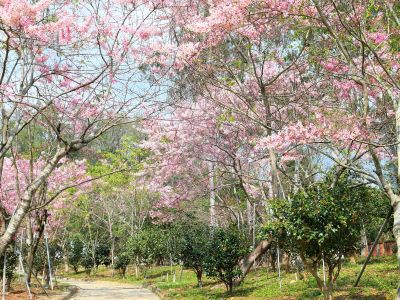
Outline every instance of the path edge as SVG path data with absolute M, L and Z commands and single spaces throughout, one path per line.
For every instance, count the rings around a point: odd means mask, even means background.
M 161 289 L 154 285 L 150 283 L 144 283 L 143 285 L 142 283 L 142 288 L 144 288 L 148 289 L 155 294 L 161 298 L 159 299 L 164 299 L 165 297 L 165 295 L 163 294 Z
M 73 285 L 69 286 L 68 285 L 68 290 L 69 290 L 68 294 L 64 296 L 61 298 L 59 299 L 62 300 L 67 300 L 74 296 L 78 292 L 79 288 L 77 286 Z

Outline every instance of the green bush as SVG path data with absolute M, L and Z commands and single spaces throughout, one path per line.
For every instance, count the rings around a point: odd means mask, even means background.
M 82 261 L 84 244 L 83 243 L 78 237 L 73 237 L 75 238 L 72 238 L 68 247 L 68 253 L 67 257 L 68 263 L 73 269 L 76 274 L 80 265 Z
M 126 271 L 131 259 L 128 253 L 124 252 L 115 257 L 114 265 L 114 269 L 118 270 L 122 277 L 125 277 Z
M 237 228 L 232 226 L 228 228 L 216 228 L 211 232 L 211 236 L 207 246 L 208 248 L 208 253 L 205 258 L 204 265 L 205 272 L 207 276 L 216 278 L 224 282 L 228 292 L 232 293 L 233 283 L 235 279 L 239 278 L 242 273 L 238 263 L 241 258 L 248 253 L 249 248 L 243 234 L 237 230 Z
M 315 278 L 326 299 L 331 299 L 334 285 L 339 275 L 343 261 L 342 257 L 359 251 L 360 232 L 362 228 L 363 212 L 363 201 L 366 195 L 364 187 L 351 188 L 355 185 L 348 177 L 340 179 L 334 186 L 329 179 L 323 182 L 316 183 L 307 189 L 290 196 L 290 200 L 278 199 L 271 203 L 276 219 L 264 227 L 268 235 L 279 239 L 283 246 L 299 254 L 307 269 Z M 318 268 L 323 260 L 327 269 L 327 280 L 325 285 L 318 272 Z
M 210 232 L 210 228 L 207 226 L 198 222 L 190 222 L 190 221 L 183 224 L 178 224 L 174 229 L 178 237 L 177 240 L 177 255 L 178 259 L 183 263 L 183 267 L 191 269 L 195 272 L 199 288 L 203 287 L 202 286 L 202 276 L 204 269 L 204 264 L 206 257 L 209 253 L 209 248 L 208 250 L 207 244 L 209 240 Z
M 18 255 L 13 246 L 14 245 L 12 245 L 7 248 L 6 255 L 6 277 L 7 281 L 6 282 L 7 290 L 12 280 L 15 269 L 18 262 Z M 4 260 L 4 256 L 0 256 L 0 277 L 2 280 L 3 276 Z
M 83 252 L 83 255 L 80 262 L 82 266 L 83 267 L 84 267 L 86 273 L 89 274 L 91 274 L 90 273 L 94 267 L 93 257 L 91 253 L 86 249 L 86 251 Z

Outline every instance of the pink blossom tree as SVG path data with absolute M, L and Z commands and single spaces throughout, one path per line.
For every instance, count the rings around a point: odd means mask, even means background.
M 146 1 L 134 4 L 130 1 L 69 1 L 43 0 L 38 2 L 25 0 L 0 0 L 0 35 L 1 43 L 0 58 L 2 67 L 0 74 L 1 119 L 0 178 L 9 176 L 4 170 L 7 159 L 13 153 L 15 163 L 21 159 L 20 150 L 17 146 L 19 137 L 29 131 L 29 127 L 40 127 L 46 138 L 33 148 L 32 154 L 42 165 L 38 172 L 33 172 L 20 192 L 14 204 L 2 202 L 0 237 L 0 253 L 2 253 L 14 236 L 27 213 L 31 210 L 34 198 L 38 196 L 51 175 L 63 162 L 64 158 L 83 148 L 111 128 L 119 124 L 129 122 L 146 113 L 141 106 L 145 102 L 154 101 L 157 92 L 150 83 L 146 82 L 140 70 L 147 62 L 152 48 L 147 47 L 147 43 L 154 43 L 159 37 L 157 32 L 146 32 L 143 28 L 151 28 L 156 18 L 154 11 L 161 3 Z M 14 212 L 6 211 L 10 207 L 15 207 Z M 148 55 L 139 55 L 147 49 Z
M 173 66 L 182 80 L 188 79 L 183 85 L 181 81 L 177 86 L 187 88 L 179 96 L 181 101 L 195 102 L 202 98 L 215 110 L 221 110 L 235 115 L 234 120 L 244 119 L 256 129 L 253 144 L 254 156 L 265 159 L 270 183 L 266 188 L 268 197 L 283 197 L 287 190 L 300 188 L 299 163 L 304 159 L 310 166 L 310 155 L 336 166 L 337 177 L 347 168 L 362 176 L 365 184 L 378 185 L 387 195 L 395 212 L 394 234 L 399 244 L 399 200 L 397 184 L 399 176 L 397 119 L 398 115 L 398 44 L 399 20 L 397 8 L 393 1 L 377 1 L 373 3 L 338 1 L 235 1 L 188 2 L 169 10 L 171 22 L 175 29 L 177 44 Z M 187 156 L 188 144 L 181 140 L 182 157 Z M 282 184 L 283 178 L 288 178 L 289 187 Z M 304 174 L 307 178 L 311 174 L 305 170 Z M 295 164 L 294 172 L 290 169 Z

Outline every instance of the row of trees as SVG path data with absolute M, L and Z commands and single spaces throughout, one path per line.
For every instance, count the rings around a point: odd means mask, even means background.
M 301 261 L 305 269 L 315 277 L 319 287 L 326 297 L 330 300 L 344 260 L 359 254 L 366 242 L 374 239 L 390 207 L 385 196 L 379 189 L 359 184 L 359 180 L 350 172 L 345 172 L 337 180 L 333 172 L 315 182 L 308 188 L 291 193 L 285 198 L 271 199 L 262 215 L 248 215 L 248 206 L 230 202 L 216 201 L 214 214 L 215 224 L 210 222 L 208 193 L 194 202 L 181 202 L 179 207 L 169 208 L 153 206 L 163 196 L 146 188 L 138 192 L 139 187 L 143 188 L 141 180 L 135 182 L 127 172 L 112 175 L 94 185 L 91 192 L 81 196 L 75 203 L 75 207 L 69 210 L 64 234 L 53 236 L 58 242 L 65 245 L 65 261 L 77 271 L 81 266 L 89 273 L 102 264 L 118 270 L 124 277 L 128 266 L 135 266 L 135 276 L 146 276 L 147 269 L 154 265 L 180 265 L 195 271 L 200 287 L 203 274 L 223 280 L 230 292 L 234 284 L 239 284 L 245 276 L 244 261 L 252 259 L 252 263 L 259 263 L 268 255 L 274 268 L 277 263 L 277 251 L 281 251 L 281 263 L 283 255 L 290 266 L 290 258 Z M 129 161 L 136 174 L 143 174 L 142 169 L 153 159 L 152 155 L 139 148 L 135 138 L 122 137 L 123 145 L 116 153 L 104 155 L 112 162 Z M 254 258 L 255 251 L 264 240 L 268 240 L 268 252 Z M 318 271 L 323 260 L 327 269 L 326 284 Z M 236 202 L 245 203 L 246 195 L 237 187 Z M 392 239 L 391 227 L 385 229 L 385 238 Z M 103 162 L 94 166 L 93 173 L 106 166 Z M 233 215 L 244 216 L 244 223 Z M 288 270 L 300 271 L 293 264 Z M 221 193 L 223 200 L 230 196 Z
M 122 1 L 37 1 L 0 1 L 0 59 L 1 63 L 0 78 L 1 131 L 0 150 L 0 255 L 4 253 L 20 230 L 29 219 L 32 212 L 49 205 L 62 192 L 80 185 L 83 180 L 64 181 L 55 173 L 71 160 L 79 159 L 80 153 L 91 143 L 116 126 L 148 117 L 154 111 L 146 110 L 144 105 L 156 102 L 159 89 L 149 82 L 142 70 L 148 56 L 137 57 L 137 50 L 146 48 L 146 38 L 143 34 L 144 28 L 148 28 L 157 17 L 154 11 L 156 4 L 146 2 L 135 4 Z M 76 166 L 77 171 L 85 172 L 84 163 Z
M 51 211 L 54 213 L 52 230 L 47 229 L 50 239 L 50 254 L 53 267 L 58 272 L 71 268 L 76 272 L 84 269 L 89 275 L 101 265 L 107 266 L 125 276 L 128 267 L 132 265 L 136 276 L 146 277 L 148 269 L 155 265 L 178 265 L 195 271 L 200 288 L 203 274 L 223 281 L 229 291 L 245 277 L 244 261 L 253 260 L 257 265 L 267 257 L 274 270 L 278 262 L 277 251 L 285 258 L 288 271 L 300 271 L 296 264 L 290 265 L 291 259 L 302 262 L 303 267 L 315 277 L 319 287 L 327 298 L 331 298 L 344 258 L 358 254 L 365 245 L 362 241 L 374 239 L 389 207 L 385 196 L 378 189 L 359 184 L 358 178 L 347 172 L 336 181 L 333 172 L 315 182 L 308 188 L 291 193 L 285 198 L 271 199 L 263 213 L 258 207 L 255 214 L 249 214 L 249 206 L 240 204 L 246 203 L 246 195 L 237 185 L 235 197 L 231 201 L 221 202 L 232 197 L 229 190 L 219 191 L 213 214 L 216 223 L 210 223 L 210 208 L 207 192 L 193 202 L 180 202 L 180 206 L 175 208 L 158 207 L 154 204 L 159 202 L 163 194 L 154 192 L 148 182 L 152 179 L 144 175 L 154 156 L 148 151 L 140 147 L 142 139 L 147 137 L 139 133 L 133 134 L 129 127 L 113 131 L 114 141 L 110 143 L 108 135 L 98 144 L 96 157 L 92 156 L 85 176 L 93 178 L 116 169 L 124 170 L 91 182 L 81 193 L 78 189 L 62 200 L 73 204 Z M 49 280 L 47 256 L 43 238 L 44 222 L 41 226 L 32 227 L 32 234 L 35 238 L 35 252 L 30 252 L 32 243 L 22 240 L 22 257 L 31 282 L 31 275 L 43 275 Z M 19 265 L 20 238 L 11 248 L 7 254 L 10 271 Z M 254 258 L 255 250 L 266 240 L 268 252 Z M 327 280 L 325 284 L 319 271 L 322 259 L 327 269 Z M 391 227 L 386 229 L 386 237 L 391 239 Z
M 145 145 L 155 154 L 154 170 L 149 171 L 156 189 L 164 192 L 156 207 L 165 209 L 165 215 L 160 211 L 158 217 L 169 216 L 169 209 L 179 207 L 184 200 L 192 201 L 209 195 L 210 222 L 217 225 L 216 210 L 224 211 L 232 221 L 241 225 L 247 222 L 249 234 L 255 236 L 255 224 L 266 225 L 277 217 L 281 208 L 270 214 L 271 202 L 275 199 L 291 200 L 292 196 L 307 191 L 329 178 L 329 188 L 335 191 L 344 176 L 353 176 L 352 186 L 362 185 L 380 189 L 393 210 L 393 235 L 399 245 L 399 147 L 398 63 L 399 5 L 396 1 L 298 1 L 216 1 L 212 2 L 192 1 L 169 10 L 177 44 L 176 81 L 170 95 L 174 105 L 163 120 L 151 120 L 145 124 L 149 139 Z M 249 271 L 253 263 L 270 248 L 271 238 L 258 243 L 253 252 L 241 262 L 243 276 Z M 171 66 L 164 62 L 158 62 L 166 70 Z M 361 215 L 365 207 L 359 207 Z
M 109 1 L 7 0 L 0 2 L 0 211 L 0 256 L 7 262 L 8 280 L 15 264 L 24 266 L 28 286 L 33 281 L 31 276 L 43 272 L 49 275 L 43 240 L 44 235 L 51 237 L 62 235 L 65 224 L 65 216 L 76 207 L 75 199 L 85 203 L 85 197 L 81 194 L 92 189 L 91 182 L 120 170 L 117 162 L 111 162 L 96 171 L 95 162 L 102 158 L 96 154 L 100 145 L 95 142 L 106 134 L 110 135 L 100 141 L 102 148 L 115 148 L 112 134 L 124 129 L 122 124 L 133 123 L 150 116 L 155 110 L 145 106 L 157 103 L 160 88 L 152 83 L 143 72 L 153 51 L 148 44 L 155 42 L 156 36 L 150 42 L 146 33 L 158 17 L 155 9 L 158 4 L 150 2 L 132 3 L 128 1 Z M 51 256 L 53 260 L 61 259 L 67 244 L 53 242 L 57 246 Z

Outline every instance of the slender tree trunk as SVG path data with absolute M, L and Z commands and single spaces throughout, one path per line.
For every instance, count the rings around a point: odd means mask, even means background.
M 273 273 L 276 273 L 277 269 L 276 271 L 277 260 L 277 256 L 275 251 L 271 251 L 270 256 L 270 262 L 271 268 Z
M 31 284 L 31 279 L 33 268 L 33 260 L 34 254 L 31 252 L 34 252 L 30 249 L 29 248 L 26 262 L 26 280 L 29 285 Z
M 69 268 L 68 259 L 67 255 L 65 255 L 63 256 L 64 266 L 64 271 L 68 273 L 69 272 Z
M 35 222 L 39 227 L 35 234 L 33 234 L 32 227 L 31 218 L 29 218 L 29 223 L 27 226 L 27 236 L 28 250 L 26 270 L 27 281 L 30 285 L 32 275 L 34 259 L 40 242 L 41 238 L 43 234 L 47 218 L 47 210 L 40 212 L 36 212 Z
M 362 227 L 361 238 L 361 242 L 363 246 L 363 248 L 361 250 L 361 254 L 362 256 L 366 256 L 368 251 L 368 241 L 364 224 L 364 222 L 362 222 Z
M 323 289 L 323 293 L 325 300 L 333 300 L 333 290 L 331 286 L 330 285 L 324 288 Z
M 50 286 L 50 275 L 48 266 L 46 266 L 45 269 L 45 284 L 48 286 Z
M 393 233 L 396 240 L 397 248 L 397 252 L 398 264 L 400 268 L 400 196 L 393 193 L 391 193 L 390 198 L 393 209 L 394 218 Z M 396 110 L 396 124 L 397 146 L 397 183 L 400 183 L 400 145 L 397 143 L 400 143 L 400 100 L 398 100 Z M 400 299 L 400 288 L 399 286 L 398 297 Z
M 399 196 L 396 196 L 396 197 L 395 201 L 392 201 L 393 211 L 394 218 L 393 233 L 396 240 L 397 246 L 397 252 L 398 264 L 400 267 L 400 201 Z
M 196 275 L 199 289 L 200 288 L 202 288 L 202 270 L 196 270 Z
M 328 281 L 322 287 L 322 291 L 326 300 L 333 300 L 333 292 L 334 288 L 333 283 L 334 282 L 333 277 L 333 270 L 332 268 L 328 268 Z
M 139 274 L 139 258 L 137 255 L 135 265 L 135 277 L 138 278 Z
M 115 250 L 115 239 L 112 235 L 111 238 L 111 264 L 112 272 L 112 276 L 114 276 L 114 258 L 115 252 L 114 254 Z M 125 275 L 122 276 L 125 277 Z
M 107 221 L 108 229 L 110 237 L 111 243 L 111 248 L 110 250 L 111 262 L 112 276 L 114 276 L 114 264 L 115 246 L 115 239 L 113 233 L 113 222 L 112 211 L 107 211 L 107 217 L 108 217 Z
M 251 202 L 250 202 L 248 198 L 246 204 L 247 205 L 246 210 L 247 210 L 247 214 L 248 232 L 249 236 L 253 236 L 253 207 Z M 255 247 L 254 241 L 252 245 L 254 249 Z
M 217 225 L 215 207 L 215 186 L 214 182 L 215 178 L 215 166 L 213 162 L 209 162 L 209 178 L 210 198 L 210 224 L 212 227 L 216 227 Z
M 285 268 L 285 272 L 287 273 L 290 273 L 290 264 L 291 256 L 290 252 L 286 252 L 285 254 L 284 252 L 285 266 L 284 264 Z
M 26 235 L 26 242 L 28 253 L 27 252 L 26 267 L 26 279 L 28 283 L 30 285 L 31 277 L 33 261 L 33 245 L 34 241 L 32 229 L 32 221 L 31 214 L 28 214 L 27 218 Z
M 114 254 L 115 245 L 114 238 L 112 239 L 111 252 L 111 265 L 114 266 L 114 258 L 115 252 Z
M 228 293 L 228 294 L 232 294 L 233 290 L 233 280 L 231 280 L 227 282 L 226 285 Z
M 324 295 L 324 299 L 329 300 L 333 300 L 333 269 L 329 267 L 328 278 L 328 280 L 325 284 L 324 282 L 320 277 L 315 263 L 309 263 L 306 258 L 305 259 L 304 253 L 300 253 L 301 260 L 303 261 L 304 265 L 306 268 L 311 274 L 315 279 L 320 290 L 323 294 Z

